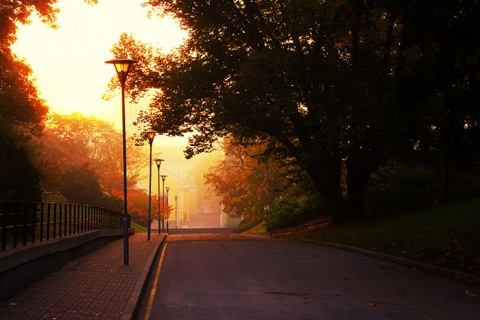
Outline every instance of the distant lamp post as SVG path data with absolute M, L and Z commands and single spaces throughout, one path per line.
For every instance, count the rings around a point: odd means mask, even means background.
M 169 193 L 170 187 L 168 186 L 166 187 L 165 188 L 166 192 L 167 190 L 166 205 L 167 216 L 166 218 L 167 230 L 167 234 L 169 231 L 169 212 L 170 214 L 169 209 Z
M 153 141 L 157 132 L 152 130 L 148 130 L 150 131 L 145 132 L 147 136 L 149 143 L 150 147 L 150 151 L 149 164 L 150 162 L 149 171 L 149 194 L 148 215 L 148 225 L 147 229 L 148 231 L 147 236 L 147 240 L 150 241 L 151 239 L 151 195 L 152 175 L 152 147 Z
M 175 200 L 175 228 L 178 229 L 178 216 L 177 218 L 178 210 L 178 204 L 177 206 L 178 195 L 176 195 L 174 196 Z
M 160 201 L 160 171 L 161 163 L 166 160 L 158 158 L 155 160 L 157 166 L 158 172 L 157 178 L 158 178 L 158 218 L 158 232 L 160 235 L 161 231 L 161 220 Z
M 113 64 L 117 73 L 121 86 L 122 112 L 122 119 L 123 141 L 123 173 L 124 203 L 123 213 L 124 243 L 124 264 L 127 265 L 129 264 L 129 256 L 128 229 L 129 225 L 128 220 L 127 189 L 127 166 L 126 143 L 126 135 L 125 112 L 125 93 L 124 95 L 125 84 L 130 67 L 139 61 L 126 58 L 119 58 L 115 59 L 104 62 L 108 64 Z
M 165 180 L 167 176 L 165 175 L 161 175 L 162 181 L 162 231 L 165 231 L 165 223 L 164 218 L 165 210 L 164 205 L 165 207 L 165 200 L 164 202 L 165 196 Z

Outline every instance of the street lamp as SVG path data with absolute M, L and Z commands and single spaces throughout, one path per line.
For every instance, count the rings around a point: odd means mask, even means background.
M 167 212 L 167 216 L 166 220 L 167 226 L 167 234 L 169 231 L 169 193 L 170 187 L 168 186 L 166 187 L 165 188 L 165 189 L 167 192 L 166 204 Z
M 128 217 L 127 194 L 127 166 L 126 143 L 126 136 L 125 113 L 125 96 L 124 92 L 125 84 L 130 67 L 139 61 L 126 58 L 119 58 L 115 59 L 104 62 L 108 64 L 113 64 L 117 73 L 121 86 L 122 112 L 122 119 L 123 141 L 123 179 L 124 195 L 123 222 L 124 234 L 124 264 L 127 265 L 129 264 L 129 254 L 128 231 Z
M 149 159 L 150 163 L 149 170 L 149 193 L 148 214 L 148 225 L 147 229 L 148 231 L 147 236 L 147 240 L 150 241 L 151 237 L 151 194 L 152 174 L 152 146 L 154 138 L 157 132 L 152 130 L 148 130 L 150 131 L 145 132 L 147 136 L 149 142 L 150 148 L 150 155 Z
M 164 207 L 165 203 L 164 199 L 165 193 L 165 178 L 168 176 L 164 175 L 161 175 L 162 181 L 162 214 L 162 231 L 164 231 L 165 230 L 164 219 L 165 208 Z
M 158 172 L 157 178 L 158 178 L 158 218 L 158 232 L 160 235 L 161 231 L 161 225 L 160 206 L 160 167 L 162 162 L 166 160 L 158 158 L 155 160 L 157 166 Z
M 178 229 L 178 220 L 177 216 L 178 212 L 177 199 L 178 201 L 178 195 L 176 195 L 174 196 L 175 200 L 175 228 Z

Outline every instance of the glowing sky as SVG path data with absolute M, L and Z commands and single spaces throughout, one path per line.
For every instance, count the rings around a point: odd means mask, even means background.
M 51 111 L 63 114 L 78 112 L 114 123 L 118 129 L 121 125 L 121 110 L 120 97 L 107 101 L 101 99 L 112 76 L 116 76 L 113 66 L 104 62 L 114 58 L 110 52 L 112 45 L 118 41 L 121 33 L 125 32 L 133 34 L 136 39 L 146 43 L 150 43 L 167 51 L 181 44 L 186 33 L 181 31 L 173 20 L 155 16 L 147 17 L 149 9 L 141 6 L 142 0 L 100 0 L 97 5 L 89 6 L 81 0 L 59 0 L 57 5 L 61 10 L 57 17 L 58 30 L 54 30 L 39 21 L 36 16 L 32 16 L 32 23 L 19 29 L 17 42 L 13 47 L 14 52 L 21 58 L 25 58 L 32 69 L 42 98 L 46 100 Z M 139 106 L 129 104 L 127 99 L 127 118 L 135 118 Z M 146 105 L 149 101 L 143 101 L 141 105 Z

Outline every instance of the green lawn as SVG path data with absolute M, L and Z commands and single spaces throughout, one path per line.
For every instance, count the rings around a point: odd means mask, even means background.
M 308 225 L 280 232 L 283 237 L 302 238 L 338 243 L 415 260 L 476 275 L 480 275 L 480 198 L 463 201 L 449 203 L 430 208 L 425 210 L 394 214 L 378 217 L 371 216 L 359 219 L 350 220 L 336 225 Z
M 140 233 L 144 232 L 148 232 L 147 228 L 140 225 L 132 221 L 131 223 L 131 227 L 134 228 L 135 232 Z

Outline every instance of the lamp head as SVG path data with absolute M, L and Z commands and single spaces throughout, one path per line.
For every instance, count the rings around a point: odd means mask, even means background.
M 166 161 L 163 159 L 158 158 L 156 159 L 155 160 L 156 164 L 158 169 L 160 169 L 160 168 L 162 161 Z
M 152 145 L 154 139 L 156 134 L 157 134 L 157 132 L 153 130 L 148 130 L 150 131 L 143 132 L 146 134 L 149 141 L 149 144 Z
M 109 60 L 104 63 L 111 64 L 113 64 L 117 73 L 117 74 L 122 86 L 124 85 L 131 65 L 137 63 L 138 61 L 139 60 L 135 60 L 126 58 L 116 58 L 118 59 Z

